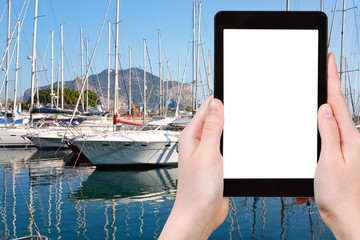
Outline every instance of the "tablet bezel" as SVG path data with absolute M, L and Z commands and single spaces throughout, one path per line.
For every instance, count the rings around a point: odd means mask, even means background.
M 321 12 L 261 12 L 253 11 L 249 12 L 243 11 L 222 11 L 215 14 L 214 35 L 214 97 L 224 101 L 223 96 L 223 37 L 224 29 L 272 29 L 276 30 L 281 29 L 313 29 L 318 30 L 319 34 L 318 45 L 318 107 L 327 102 L 327 17 L 325 13 Z M 269 196 L 310 197 L 314 196 L 313 178 L 299 179 L 287 179 L 224 179 L 224 196 L 260 196 L 264 197 Z M 320 155 L 321 140 L 319 132 L 317 130 L 317 161 Z M 221 154 L 223 150 L 223 141 L 221 138 Z

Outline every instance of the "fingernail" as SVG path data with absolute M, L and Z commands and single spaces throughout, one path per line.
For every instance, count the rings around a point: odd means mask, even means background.
M 220 100 L 213 99 L 209 102 L 208 109 L 209 113 L 212 113 L 217 114 L 219 111 L 221 107 L 221 105 L 219 101 Z
M 326 104 L 325 103 L 322 107 L 323 116 L 326 118 L 333 118 L 333 112 L 331 107 L 329 106 L 331 105 Z

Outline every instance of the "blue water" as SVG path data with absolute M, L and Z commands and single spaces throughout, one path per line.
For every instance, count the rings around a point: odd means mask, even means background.
M 157 239 L 173 205 L 176 193 L 177 168 L 165 168 L 149 170 L 123 170 L 105 171 L 99 170 L 94 167 L 64 167 L 64 160 L 71 157 L 70 152 L 60 152 L 55 157 L 54 152 L 39 152 L 35 150 L 0 150 L 0 239 L 10 239 L 36 233 L 34 224 L 31 219 L 25 200 L 27 201 L 40 233 L 52 239 Z M 230 198 L 228 217 L 220 227 L 211 235 L 210 239 L 334 239 L 333 235 L 321 220 L 315 202 L 311 202 L 298 206 L 293 198 Z

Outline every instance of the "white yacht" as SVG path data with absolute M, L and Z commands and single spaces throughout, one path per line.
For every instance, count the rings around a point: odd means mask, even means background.
M 98 135 L 94 137 L 84 137 L 72 140 L 76 147 L 90 160 L 93 165 L 98 166 L 129 165 L 176 165 L 178 161 L 178 136 L 181 130 L 190 122 L 189 118 L 178 119 L 170 118 L 155 118 L 140 126 L 137 130 L 113 132 L 106 134 Z
M 24 127 L 7 128 L 3 127 L 4 128 L 0 128 L 0 147 L 11 148 L 17 147 L 21 148 L 30 147 L 34 147 L 34 145 L 30 140 L 23 136 L 28 133 L 26 128 Z
M 127 131 L 117 132 L 102 136 L 83 138 L 75 139 L 74 143 L 91 162 L 94 166 L 130 165 L 142 165 L 168 165 L 177 164 L 178 160 L 178 148 L 177 146 L 179 131 L 157 130 L 149 130 L 147 131 Z
M 55 126 L 53 122 L 49 123 L 51 125 L 43 125 L 36 129 L 26 135 L 27 138 L 32 141 L 35 146 L 39 149 L 53 149 L 55 150 L 63 148 L 65 149 L 69 148 L 64 140 L 84 136 L 89 135 L 93 135 L 99 133 L 107 132 L 112 129 L 112 123 L 106 120 L 102 121 L 87 121 L 77 126 L 65 127 L 67 126 Z

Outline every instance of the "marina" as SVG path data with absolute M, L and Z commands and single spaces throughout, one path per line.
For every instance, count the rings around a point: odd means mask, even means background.
M 27 150 L 0 150 L 0 190 L 1 194 L 0 203 L 0 239 L 9 239 L 36 234 L 35 227 L 29 215 L 30 211 L 41 234 L 46 236 L 50 239 L 154 239 L 158 238 L 170 212 L 175 200 L 177 183 L 177 167 L 103 170 L 92 166 L 84 167 L 65 166 L 64 162 L 69 160 L 71 154 L 68 150 L 55 157 L 53 151 L 38 151 L 32 148 Z M 335 239 L 331 232 L 321 220 L 317 207 L 314 201 L 301 205 L 297 205 L 294 198 L 250 198 L 230 198 L 228 216 L 222 225 L 211 235 L 210 239 Z M 30 205 L 28 211 L 25 201 Z
M 170 213 L 176 197 L 178 177 L 178 140 L 180 132 L 187 126 L 204 100 L 213 94 L 213 16 L 220 10 L 284 10 L 285 1 L 261 1 L 264 6 L 254 1 L 245 4 L 240 1 L 215 2 L 188 1 L 160 2 L 115 0 L 102 3 L 79 1 L 7 0 L 0 4 L 0 76 L 2 81 L 0 93 L 0 239 L 20 239 L 27 236 L 41 235 L 50 239 L 157 239 Z M 298 206 L 294 198 L 234 198 L 229 198 L 229 212 L 223 224 L 213 232 L 210 239 L 336 239 L 321 219 L 315 200 Z M 354 26 L 359 15 L 356 6 L 346 6 L 344 0 L 341 11 L 336 1 L 328 2 L 320 1 L 320 10 L 328 12 L 330 25 L 329 50 L 340 56 L 340 75 L 344 80 L 344 94 L 353 118 L 359 129 L 359 106 L 357 53 L 348 51 L 350 40 L 344 38 L 345 10 Z M 318 10 L 318 1 L 304 1 L 307 5 L 300 5 L 300 0 L 286 0 L 286 10 L 305 11 Z M 334 16 L 337 11 L 342 12 L 341 35 L 338 18 Z M 267 116 L 261 116 L 265 111 L 259 108 L 259 118 L 266 125 Z M 352 37 L 357 40 L 354 49 L 360 49 L 357 29 Z M 255 98 L 258 90 L 248 89 Z M 341 52 L 336 46 L 341 36 Z M 241 109 L 233 109 L 234 113 L 241 113 Z

